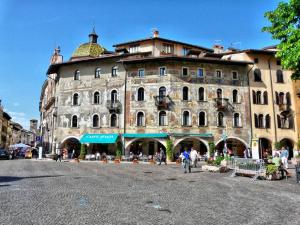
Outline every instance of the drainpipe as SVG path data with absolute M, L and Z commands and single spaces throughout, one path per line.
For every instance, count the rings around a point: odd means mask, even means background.
M 249 74 L 253 68 L 254 67 L 254 63 L 251 68 L 247 71 L 247 81 L 248 89 L 249 103 L 250 107 L 249 108 L 250 114 L 250 118 L 251 124 L 250 122 L 251 127 L 250 132 L 251 132 L 250 137 L 251 137 L 250 141 L 249 145 L 250 143 L 249 148 L 251 145 L 251 143 L 253 138 L 252 119 L 252 112 L 251 95 L 250 84 L 249 79 L 250 81 L 249 76 Z
M 126 91 L 127 93 L 127 68 L 124 63 L 123 61 L 122 64 L 125 70 L 125 77 L 124 92 L 124 114 L 123 129 L 123 134 L 127 133 L 126 132 L 126 124 L 127 126 L 126 119 L 126 114 L 127 112 L 126 107 L 127 95 Z M 126 138 L 122 137 L 123 147 L 123 155 L 125 155 L 125 139 Z
M 273 87 L 272 75 L 271 68 L 271 61 L 272 55 L 270 58 L 269 56 L 268 63 L 269 73 L 270 77 L 271 91 L 272 102 L 273 114 L 274 126 L 275 138 L 275 142 L 277 142 L 277 135 L 276 120 L 274 101 L 274 97 L 273 92 L 274 94 Z

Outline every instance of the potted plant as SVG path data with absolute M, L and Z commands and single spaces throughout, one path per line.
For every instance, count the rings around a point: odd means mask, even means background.
M 272 164 L 268 164 L 266 167 L 266 171 L 267 179 L 270 180 L 277 180 L 278 178 L 277 174 L 278 170 L 278 167 L 276 165 Z
M 209 157 L 213 157 L 215 152 L 215 145 L 213 141 L 211 141 L 208 143 L 209 147 Z

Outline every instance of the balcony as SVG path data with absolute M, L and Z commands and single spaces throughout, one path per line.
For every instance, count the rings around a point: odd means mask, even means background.
M 106 105 L 106 106 L 110 113 L 120 113 L 121 111 L 122 105 L 119 100 L 115 100 L 113 101 L 111 100 L 107 100 Z
M 169 110 L 172 102 L 171 97 L 170 99 L 169 95 L 165 96 L 154 96 L 155 102 L 156 107 L 157 105 L 158 110 Z
M 217 109 L 217 111 L 233 111 L 234 109 L 234 107 L 229 103 L 229 99 L 225 98 L 214 98 L 215 103 L 214 105 Z

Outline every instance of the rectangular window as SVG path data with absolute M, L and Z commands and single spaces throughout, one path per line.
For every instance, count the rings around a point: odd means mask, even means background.
M 258 63 L 259 61 L 259 59 L 258 58 L 254 58 L 254 63 Z
M 166 68 L 164 67 L 160 67 L 159 70 L 159 75 L 161 76 L 165 76 L 166 74 Z
M 189 51 L 189 49 L 185 48 L 182 49 L 182 54 L 183 56 L 187 56 L 187 55 Z
M 188 76 L 188 68 L 187 67 L 183 67 L 182 70 L 182 76 Z
M 238 72 L 236 71 L 232 71 L 232 79 L 234 80 L 238 80 Z
M 112 77 L 116 77 L 117 76 L 117 72 L 118 68 L 115 66 L 116 67 L 112 67 L 112 74 L 111 75 Z
M 216 70 L 216 77 L 219 79 L 223 78 L 222 77 L 222 71 L 220 70 Z
M 203 68 L 198 68 L 197 73 L 198 78 L 199 77 L 203 77 L 204 76 L 204 72 Z
M 174 46 L 169 44 L 163 44 L 163 47 L 162 52 L 167 54 L 171 54 L 174 53 Z
M 134 46 L 130 46 L 129 51 L 129 53 L 135 53 L 139 52 L 139 45 L 132 45 Z
M 138 72 L 138 76 L 140 77 L 144 77 L 145 75 L 145 70 L 143 69 L 139 69 Z
M 279 67 L 281 64 L 281 60 L 277 60 L 276 63 Z

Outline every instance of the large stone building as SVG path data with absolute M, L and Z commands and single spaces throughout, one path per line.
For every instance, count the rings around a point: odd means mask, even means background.
M 57 148 L 67 148 L 70 152 L 74 149 L 79 151 L 79 143 L 87 143 L 91 152 L 99 151 L 114 155 L 118 142 L 123 143 L 125 153 L 141 151 L 145 154 L 153 154 L 160 147 L 165 148 L 167 139 L 172 141 L 176 152 L 185 147 L 195 146 L 203 154 L 208 150 L 209 142 L 214 142 L 218 150 L 222 151 L 226 139 L 227 147 L 233 149 L 236 155 L 242 156 L 245 148 L 259 146 L 260 150 L 273 147 L 274 142 L 289 138 L 293 146 L 297 137 L 292 119 L 283 120 L 284 115 L 290 118 L 289 110 L 294 110 L 293 98 L 294 94 L 286 92 L 292 88 L 288 72 L 282 72 L 272 50 L 234 51 L 225 54 L 221 46 L 216 46 L 212 49 L 159 37 L 158 31 L 154 32 L 153 37 L 114 45 L 116 51 L 110 52 L 97 43 L 97 35 L 94 30 L 89 36 L 89 42 L 79 46 L 68 61 L 63 62 L 58 52 L 60 61 L 52 60 L 47 73 L 49 77 L 43 86 L 40 105 L 41 117 L 41 127 L 44 144 L 48 151 L 54 153 Z M 278 70 L 278 76 L 283 76 L 284 83 L 274 81 Z M 280 130 L 275 127 L 276 120 L 282 122 Z M 253 80 L 258 75 L 262 81 Z M 268 62 L 272 67 L 270 73 Z M 255 158 L 260 156 L 254 152 Z
M 10 125 L 11 119 L 10 115 L 6 112 L 4 110 L 0 99 L 0 148 L 8 149 L 8 147 L 11 143 L 11 138 L 12 136 L 11 129 Z

